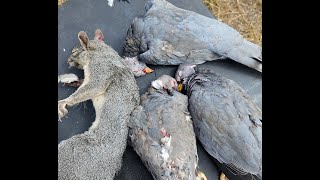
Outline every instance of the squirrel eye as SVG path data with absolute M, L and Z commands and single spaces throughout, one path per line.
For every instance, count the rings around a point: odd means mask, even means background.
M 75 50 L 72 52 L 72 56 L 77 56 L 79 54 L 77 50 Z

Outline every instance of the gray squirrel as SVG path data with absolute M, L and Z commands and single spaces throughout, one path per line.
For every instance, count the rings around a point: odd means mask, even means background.
M 68 113 L 67 107 L 69 107 L 84 101 L 91 99 L 95 108 L 96 118 L 89 130 L 65 140 L 58 144 L 58 175 L 59 179 L 80 179 L 84 180 L 101 179 L 111 180 L 120 169 L 122 162 L 122 157 L 127 144 L 128 128 L 128 122 L 131 113 L 136 106 L 138 106 L 140 101 L 139 90 L 132 72 L 124 63 L 124 60 L 109 46 L 103 42 L 103 35 L 100 29 L 96 29 L 94 40 L 90 40 L 84 31 L 80 31 L 78 34 L 80 45 L 74 48 L 71 55 L 68 59 L 69 65 L 84 70 L 84 80 L 76 91 L 68 97 L 62 100 L 58 101 L 58 112 L 59 120 Z

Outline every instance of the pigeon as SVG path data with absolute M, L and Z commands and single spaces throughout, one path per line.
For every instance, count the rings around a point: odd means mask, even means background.
M 146 14 L 142 17 L 136 17 L 127 31 L 127 35 L 123 49 L 125 57 L 138 57 L 139 61 L 147 64 L 158 65 L 170 65 L 191 64 L 201 64 L 207 61 L 230 59 L 244 65 L 256 70 L 262 73 L 262 47 L 248 41 L 237 31 L 228 25 L 215 19 L 204 16 L 195 12 L 179 8 L 164 0 L 150 0 L 145 4 Z
M 187 95 L 189 104 L 188 109 L 192 118 L 196 136 L 199 140 L 207 152 L 236 175 L 245 175 L 249 173 L 262 179 L 262 112 L 245 91 L 237 84 L 233 81 L 211 71 L 213 70 L 201 69 L 192 64 L 180 64 L 176 72 L 175 77 L 179 85 L 178 86 L 182 85 L 183 89 Z
M 162 75 L 151 83 L 151 86 L 145 94 L 141 96 L 141 104 L 135 108 L 131 114 L 131 117 L 129 121 L 129 132 L 128 143 L 140 157 L 145 165 L 152 175 L 154 179 L 161 180 L 169 180 L 173 179 L 186 180 L 206 180 L 205 174 L 198 170 L 198 158 L 196 144 L 196 139 L 191 118 L 188 111 L 188 100 L 187 96 L 177 92 L 177 82 L 173 77 L 166 75 Z

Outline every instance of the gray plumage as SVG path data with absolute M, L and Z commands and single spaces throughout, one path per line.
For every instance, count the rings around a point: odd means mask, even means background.
M 193 120 L 196 135 L 207 152 L 212 156 L 225 165 L 236 174 L 243 174 L 250 173 L 256 175 L 262 173 L 262 112 L 242 88 L 233 81 L 217 74 L 209 70 L 199 69 L 194 72 L 188 70 L 189 75 L 184 73 L 189 65 L 180 65 L 175 76 L 183 76 L 182 80 L 187 92 L 189 99 L 189 110 Z
M 129 143 L 140 157 L 145 165 L 151 173 L 155 180 L 169 180 L 173 179 L 188 180 L 192 180 L 196 179 L 196 170 L 198 162 L 198 158 L 196 144 L 196 140 L 191 119 L 187 108 L 188 102 L 187 96 L 175 91 L 177 84 L 175 84 L 175 88 L 168 92 L 166 85 L 167 84 L 172 87 L 169 81 L 175 81 L 175 79 L 169 76 L 164 75 L 152 83 L 152 87 L 141 97 L 141 105 L 136 108 L 132 113 L 129 125 Z M 165 82 L 165 79 L 170 80 Z M 163 81 L 159 83 L 156 81 Z
M 242 35 L 234 29 L 226 24 L 215 19 L 209 18 L 194 12 L 179 8 L 164 0 L 149 0 L 145 6 L 147 11 L 143 18 L 135 18 L 127 34 L 126 43 L 124 46 L 124 55 L 132 57 L 138 55 L 139 60 L 148 64 L 161 65 L 178 65 L 184 63 L 201 64 L 207 61 L 229 58 L 256 70 L 262 72 L 262 48 L 244 39 Z
M 149 73 L 153 72 L 153 70 L 151 68 L 147 67 L 148 66 L 144 63 L 140 61 L 139 62 L 137 57 L 124 57 L 124 63 L 133 73 L 135 77 L 139 77 Z
M 90 41 L 84 32 L 79 32 L 78 36 L 81 44 L 81 46 L 74 48 L 68 62 L 72 66 L 83 68 L 85 77 L 83 82 L 79 88 L 71 95 L 65 99 L 58 101 L 58 113 L 60 118 L 66 115 L 68 111 L 66 107 L 72 106 L 78 103 L 91 99 L 95 108 L 96 118 L 90 129 L 82 134 L 76 135 L 58 144 L 58 180 L 65 180 L 75 179 L 86 180 L 112 180 L 121 167 L 122 157 L 126 147 L 127 142 L 128 128 L 127 124 L 132 110 L 138 105 L 140 100 L 138 88 L 132 72 L 123 64 L 123 59 L 109 46 L 102 41 L 103 36 L 100 30 L 97 29 L 95 39 Z

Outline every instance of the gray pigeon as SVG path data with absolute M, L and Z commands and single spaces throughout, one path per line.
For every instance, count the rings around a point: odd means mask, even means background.
M 175 79 L 168 75 L 164 75 L 153 81 L 150 88 L 145 94 L 141 96 L 141 105 L 135 108 L 131 115 L 131 118 L 129 122 L 129 138 L 128 143 L 132 146 L 154 178 L 158 180 L 169 180 L 174 179 L 185 180 L 206 179 L 203 173 L 198 171 L 198 158 L 196 144 L 196 139 L 189 113 L 187 108 L 188 102 L 187 96 L 176 91 L 177 87 L 177 83 Z
M 262 48 L 259 46 L 248 41 L 239 33 L 234 29 L 226 24 L 214 19 L 206 17 L 197 13 L 179 8 L 164 0 L 150 0 L 145 4 L 146 14 L 141 18 L 135 18 L 131 26 L 128 30 L 126 40 L 124 47 L 124 56 L 131 57 L 138 56 L 139 60 L 147 64 L 160 65 L 178 65 L 183 63 L 200 64 L 209 61 L 228 58 L 245 65 L 262 73 Z
M 182 83 L 184 88 L 189 98 L 189 109 L 194 125 L 195 134 L 207 152 L 235 174 L 240 175 L 244 175 L 248 173 L 262 178 L 262 112 L 242 88 L 233 81 L 217 74 L 210 70 L 200 69 L 195 69 L 197 65 L 183 64 L 179 66 L 175 76 L 179 84 Z
M 133 73 L 135 77 L 139 77 L 144 75 L 147 74 L 152 73 L 154 70 L 146 66 L 146 64 L 140 61 L 138 61 L 137 57 L 124 57 L 124 62 L 123 60 L 124 65 L 126 65 Z

